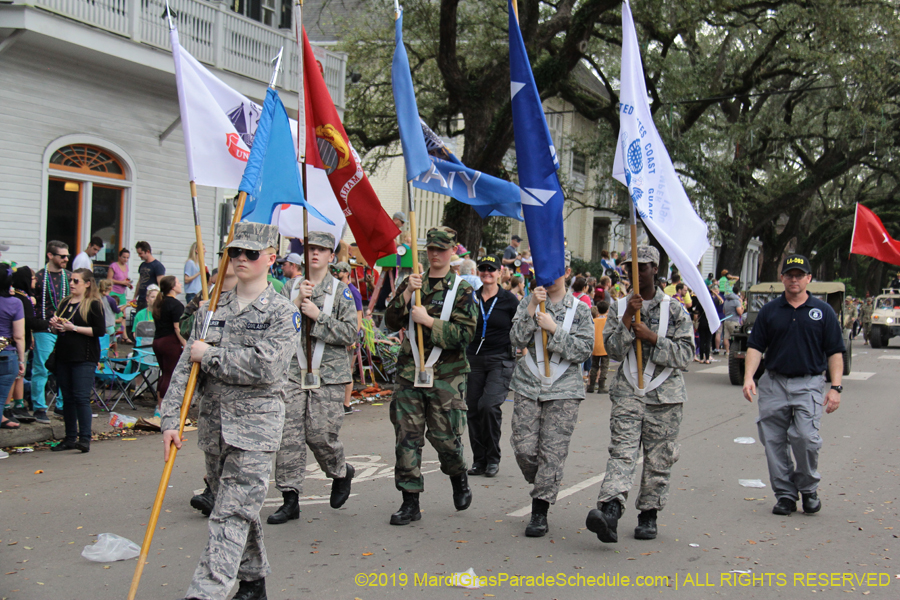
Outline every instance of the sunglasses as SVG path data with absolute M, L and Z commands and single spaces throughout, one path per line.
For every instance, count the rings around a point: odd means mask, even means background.
M 83 283 L 82 280 L 73 278 L 72 277 L 71 282 L 72 284 L 76 284 Z
M 261 254 L 261 251 L 255 250 L 247 250 L 247 249 L 231 247 L 227 249 L 228 256 L 232 259 L 236 259 L 243 253 L 248 261 L 254 261 L 258 260 Z
M 66 260 L 70 259 L 70 255 L 68 254 L 62 255 L 64 254 L 58 254 L 54 253 L 54 255 L 63 259 Z
M 482 265 L 478 267 L 478 271 L 481 272 L 496 272 L 497 268 L 494 267 L 489 265 Z

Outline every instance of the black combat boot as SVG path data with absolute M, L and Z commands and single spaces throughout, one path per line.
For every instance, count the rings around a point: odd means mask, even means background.
M 286 491 L 282 493 L 284 502 L 282 506 L 274 513 L 267 518 L 267 524 L 283 524 L 290 520 L 299 519 L 300 514 L 299 503 L 299 494 L 295 491 Z
M 548 533 L 548 525 L 547 514 L 549 506 L 549 502 L 535 498 L 532 502 L 531 520 L 525 530 L 526 537 L 542 537 Z
M 337 478 L 333 480 L 330 501 L 330 506 L 335 509 L 341 508 L 350 496 L 351 490 L 351 482 L 355 474 L 355 468 L 347 462 L 346 467 L 346 473 L 344 478 Z
M 403 491 L 403 503 L 398 511 L 391 515 L 390 524 L 395 525 L 407 525 L 412 521 L 417 521 L 421 519 L 421 513 L 419 505 L 419 493 Z
M 615 543 L 618 541 L 617 534 L 617 524 L 622 512 L 622 507 L 618 501 L 613 500 L 602 504 L 600 509 L 594 509 L 590 511 L 586 521 L 586 527 L 591 531 L 597 534 L 598 539 L 606 543 Z
M 267 597 L 264 578 L 253 581 L 240 581 L 238 592 L 233 596 L 232 600 L 267 600 Z
M 450 477 L 453 490 L 453 500 L 455 508 L 459 511 L 465 510 L 470 506 L 472 499 L 472 493 L 468 485 L 467 476 L 466 472 Z
M 201 494 L 193 496 L 190 501 L 190 505 L 195 509 L 201 511 L 204 516 L 208 517 L 212 511 L 216 500 L 207 484 L 204 490 Z
M 657 516 L 657 509 L 641 511 L 638 517 L 638 525 L 635 529 L 634 534 L 635 539 L 644 540 L 651 540 L 656 538 L 658 533 L 656 520 Z

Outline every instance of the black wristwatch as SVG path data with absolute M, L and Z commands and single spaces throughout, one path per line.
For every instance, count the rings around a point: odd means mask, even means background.
M 840 394 L 843 390 L 843 386 L 841 385 L 833 385 L 832 384 L 831 389 L 836 391 Z

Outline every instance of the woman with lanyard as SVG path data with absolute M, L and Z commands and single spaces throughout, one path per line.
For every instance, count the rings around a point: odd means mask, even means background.
M 50 327 L 58 336 L 55 348 L 56 367 L 55 374 L 61 391 L 66 399 L 64 404 L 65 440 L 51 448 L 52 452 L 77 449 L 84 453 L 89 452 L 91 439 L 92 413 L 90 405 L 90 396 L 97 364 L 100 359 L 100 348 L 99 339 L 106 334 L 106 324 L 101 296 L 92 272 L 87 269 L 76 269 L 72 275 L 70 295 L 62 301 L 57 314 L 50 321 Z
M 467 400 L 470 444 L 473 451 L 472 468 L 468 471 L 468 475 L 494 477 L 499 472 L 500 454 L 499 442 L 502 417 L 502 404 L 506 399 L 515 363 L 515 351 L 510 342 L 510 330 L 519 302 L 515 295 L 499 286 L 500 261 L 495 256 L 485 256 L 478 262 L 478 273 L 483 286 L 472 295 L 479 312 L 475 336 L 467 349 L 467 358 L 471 369 L 467 382 Z

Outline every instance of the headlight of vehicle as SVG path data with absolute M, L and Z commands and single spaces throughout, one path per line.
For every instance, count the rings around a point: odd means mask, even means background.
M 890 317 L 886 318 L 886 324 L 890 324 L 894 323 L 894 319 Z

